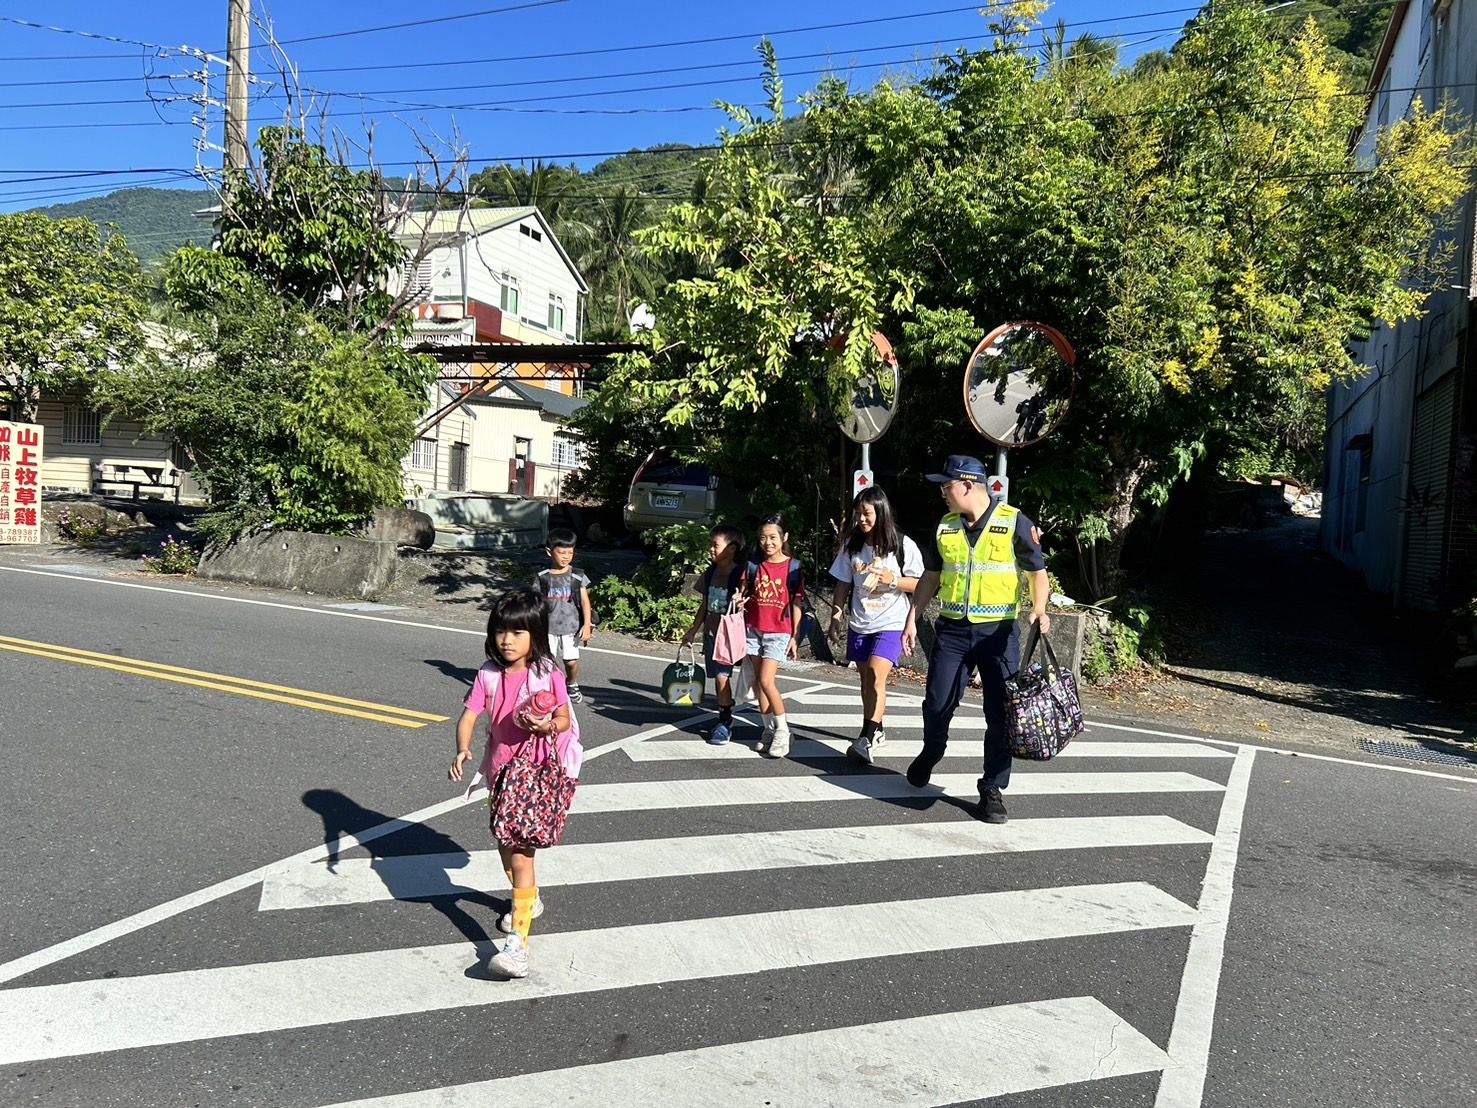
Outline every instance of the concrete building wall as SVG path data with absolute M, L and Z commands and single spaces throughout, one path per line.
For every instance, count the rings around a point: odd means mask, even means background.
M 1470 190 L 1432 246 L 1450 251 L 1454 265 L 1429 300 L 1422 318 L 1378 328 L 1354 353 L 1369 370 L 1357 380 L 1334 386 L 1330 394 L 1322 548 L 1361 576 L 1370 589 L 1401 608 L 1440 610 L 1467 586 L 1473 552 L 1467 519 L 1476 512 L 1462 482 L 1474 448 L 1472 326 L 1474 285 L 1474 195 Z M 1374 83 L 1364 130 L 1356 146 L 1362 163 L 1374 164 L 1375 136 L 1382 122 L 1393 125 L 1419 102 L 1427 108 L 1448 101 L 1467 119 L 1477 112 L 1477 0 L 1414 1 L 1396 8 L 1397 29 L 1387 69 Z

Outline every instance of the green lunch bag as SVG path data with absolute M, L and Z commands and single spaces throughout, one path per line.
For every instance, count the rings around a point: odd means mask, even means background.
M 665 668 L 662 679 L 662 689 L 665 702 L 670 705 L 701 705 L 705 690 L 706 674 L 702 666 L 697 664 L 695 654 L 690 644 L 684 644 L 678 647 L 677 660 Z M 689 661 L 682 660 L 684 650 L 688 653 Z

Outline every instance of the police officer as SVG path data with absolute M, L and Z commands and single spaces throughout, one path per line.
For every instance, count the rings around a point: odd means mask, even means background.
M 980 813 L 986 823 L 1003 824 L 1008 818 L 1001 792 L 1009 783 L 1011 756 L 1006 734 L 1004 681 L 1019 669 L 1018 606 L 1020 572 L 1029 573 L 1032 601 L 1030 620 L 1045 633 L 1051 625 L 1046 609 L 1050 589 L 1037 530 L 1026 516 L 989 491 L 984 465 L 974 457 L 953 454 L 940 472 L 927 477 L 939 486 L 948 510 L 936 529 L 935 542 L 923 544 L 925 571 L 916 589 L 905 638 L 908 651 L 916 637 L 916 618 L 937 594 L 941 607 L 929 664 L 925 702 L 923 749 L 908 768 L 907 778 L 914 787 L 924 787 L 945 752 L 950 721 L 967 688 L 971 669 L 978 669 L 983 680 L 985 727 L 983 776 L 979 779 Z

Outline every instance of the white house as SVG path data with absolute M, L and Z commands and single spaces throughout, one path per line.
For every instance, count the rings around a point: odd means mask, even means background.
M 565 474 L 577 466 L 575 439 L 561 431 L 565 420 L 584 403 L 575 369 L 547 362 L 515 363 L 516 344 L 577 343 L 582 333 L 583 302 L 590 289 L 537 207 L 475 209 L 413 217 L 400 236 L 410 251 L 427 240 L 432 249 L 412 273 L 402 274 L 418 294 L 413 342 L 452 346 L 486 343 L 509 343 L 511 356 L 504 367 L 447 364 L 429 399 L 423 430 L 404 466 L 408 496 L 435 491 L 507 492 L 558 498 Z M 460 405 L 454 404 L 468 385 L 494 372 L 508 380 Z
M 1334 386 L 1329 393 L 1322 548 L 1358 574 L 1370 590 L 1397 608 L 1438 612 L 1472 599 L 1477 571 L 1477 402 L 1477 252 L 1474 248 L 1474 196 L 1469 189 L 1450 226 L 1432 246 L 1452 248 L 1456 264 L 1419 319 L 1377 329 L 1355 354 L 1371 370 L 1359 379 Z M 1355 147 L 1363 164 L 1374 163 L 1378 132 L 1408 114 L 1417 98 L 1430 110 L 1449 98 L 1462 118 L 1477 116 L 1477 0 L 1412 0 L 1396 4 L 1370 79 L 1366 122 Z
M 413 274 L 404 275 L 419 293 L 418 316 L 430 325 L 428 334 L 443 336 L 452 331 L 458 340 L 477 342 L 507 341 L 537 343 L 581 341 L 583 300 L 590 290 L 570 257 L 536 206 L 438 212 L 428 218 L 414 215 L 400 237 L 412 249 L 424 234 L 435 244 Z
M 417 440 L 406 466 L 407 495 L 415 497 L 434 491 L 447 492 L 512 493 L 555 500 L 563 499 L 565 479 L 582 464 L 584 445 L 566 430 L 566 421 L 588 401 L 512 377 L 500 381 L 486 393 L 463 399 L 460 385 L 441 382 L 438 394 L 443 406 L 462 400 L 437 426 Z

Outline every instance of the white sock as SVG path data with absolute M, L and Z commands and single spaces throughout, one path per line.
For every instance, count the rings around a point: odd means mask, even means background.
M 775 726 L 775 718 L 771 713 L 765 712 L 761 712 L 761 717 L 765 731 L 772 731 Z
M 776 734 L 789 734 L 789 727 L 787 721 L 787 717 L 783 714 L 772 716 L 773 722 L 773 727 Z

